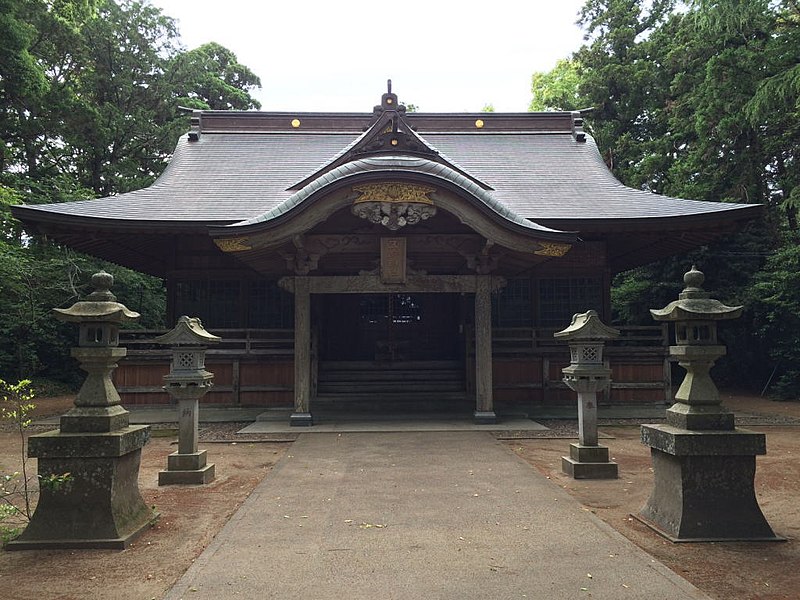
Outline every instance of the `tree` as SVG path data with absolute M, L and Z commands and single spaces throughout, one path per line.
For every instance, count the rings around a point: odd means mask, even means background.
M 727 325 L 723 333 L 731 350 L 720 366 L 738 384 L 762 383 L 777 363 L 784 365 L 784 372 L 776 374 L 782 391 L 800 394 L 800 373 L 785 366 L 795 360 L 787 340 L 800 338 L 800 324 L 783 318 L 780 330 L 772 325 L 780 309 L 800 313 L 800 299 L 790 291 L 796 283 L 784 265 L 794 263 L 796 245 L 800 140 L 800 13 L 796 0 L 772 1 L 695 0 L 678 11 L 672 0 L 586 0 L 579 22 L 585 28 L 587 44 L 548 73 L 534 75 L 533 108 L 593 106 L 586 122 L 609 166 L 620 180 L 631 186 L 673 196 L 704 200 L 761 203 L 768 207 L 765 220 L 716 245 L 618 275 L 612 295 L 616 316 L 621 322 L 648 323 L 647 308 L 662 306 L 674 298 L 683 273 L 693 261 L 708 274 L 708 289 L 729 303 L 743 302 L 748 308 L 742 321 Z
M 168 78 L 175 82 L 175 93 L 180 101 L 191 108 L 218 110 L 240 110 L 259 109 L 261 104 L 250 96 L 249 91 L 261 86 L 260 79 L 247 67 L 239 63 L 235 55 L 231 51 L 216 43 L 210 42 L 190 51 L 178 54 L 170 63 L 167 74 Z
M 537 72 L 533 74 L 531 87 L 532 95 L 532 100 L 529 106 L 529 111 L 546 111 L 550 110 L 569 111 L 579 110 L 581 108 L 582 98 L 579 92 L 580 77 L 579 72 L 579 67 L 576 61 L 572 59 L 560 59 L 552 70 L 547 72 Z
M 75 332 L 50 318 L 50 308 L 68 305 L 84 294 L 89 276 L 104 267 L 116 275 L 116 293 L 133 309 L 143 313 L 141 326 L 162 326 L 166 298 L 161 281 L 56 246 L 43 237 L 28 238 L 7 210 L 11 204 L 72 201 L 125 192 L 150 185 L 166 165 L 178 136 L 188 128 L 188 115 L 178 107 L 186 103 L 198 108 L 258 108 L 258 102 L 249 94 L 261 81 L 226 48 L 212 42 L 190 51 L 183 50 L 174 21 L 149 3 L 135 0 L 0 0 L 0 143 L 0 274 L 3 284 L 0 306 L 0 377 L 20 379 L 34 375 L 68 380 L 78 372 L 67 358 Z

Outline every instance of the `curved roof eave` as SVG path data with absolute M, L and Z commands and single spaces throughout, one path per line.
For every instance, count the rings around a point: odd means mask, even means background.
M 513 229 L 525 231 L 529 235 L 568 242 L 576 240 L 576 233 L 545 227 L 522 217 L 494 198 L 491 194 L 469 179 L 448 166 L 422 158 L 397 155 L 367 157 L 349 162 L 319 176 L 277 206 L 259 216 L 225 226 L 209 228 L 212 236 L 223 236 L 242 233 L 266 225 L 271 225 L 294 212 L 313 196 L 325 189 L 360 175 L 371 175 L 382 173 L 400 177 L 411 175 L 440 181 L 464 193 L 465 197 L 483 206 L 496 220 Z
M 634 229 L 647 230 L 661 230 L 665 227 L 683 228 L 750 220 L 763 216 L 766 206 L 762 204 L 737 204 L 720 202 L 698 201 L 690 201 L 709 205 L 717 210 L 687 214 L 675 214 L 620 217 L 543 218 L 538 220 L 556 228 L 561 227 L 569 228 L 573 227 L 581 232 L 600 231 L 607 231 L 611 228 L 617 231 L 625 231 Z

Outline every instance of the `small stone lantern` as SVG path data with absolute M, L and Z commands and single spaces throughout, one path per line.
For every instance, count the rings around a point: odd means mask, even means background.
M 8 545 L 9 549 L 61 548 L 124 548 L 154 519 L 154 513 L 144 502 L 137 486 L 141 451 L 149 437 L 149 426 L 129 424 L 129 413 L 120 404 L 120 397 L 110 377 L 120 359 L 126 355 L 126 349 L 118 347 L 118 332 L 120 324 L 138 319 L 139 315 L 118 302 L 110 290 L 114 279 L 109 273 L 100 272 L 91 276 L 95 291 L 68 309 L 54 309 L 55 317 L 62 321 L 77 323 L 79 328 L 79 345 L 70 352 L 88 374 L 74 402 L 75 406 L 60 418 L 60 429 L 29 437 L 28 454 L 38 459 L 38 474 L 44 479 L 69 473 L 69 480 L 60 487 L 42 486 L 36 511 L 22 535 Z
M 666 411 L 666 424 L 642 425 L 642 442 L 650 447 L 654 471 L 654 488 L 647 503 L 637 516 L 645 523 L 672 541 L 772 541 L 782 539 L 775 535 L 760 509 L 754 492 L 755 456 L 767 453 L 765 434 L 735 428 L 733 413 L 722 406 L 718 391 L 709 373 L 716 359 L 725 354 L 725 347 L 717 343 L 717 321 L 738 318 L 743 307 L 729 307 L 710 297 L 702 288 L 705 276 L 694 267 L 684 275 L 685 289 L 666 308 L 650 310 L 654 320 L 675 322 L 676 344 L 670 347 L 670 353 L 687 372 L 675 396 L 675 404 Z
M 602 323 L 595 311 L 591 310 L 587 312 L 575 314 L 570 325 L 565 329 L 554 334 L 554 338 L 566 340 L 569 344 L 571 357 L 570 365 L 562 370 L 564 383 L 578 394 L 578 414 L 579 444 L 570 444 L 570 457 L 562 457 L 562 471 L 577 479 L 595 479 L 616 478 L 618 474 L 618 464 L 610 461 L 608 447 L 598 445 L 597 418 L 597 392 L 607 388 L 610 382 L 611 370 L 604 364 L 603 351 L 605 342 L 619 337 L 619 331 Z
M 199 399 L 207 393 L 213 385 L 213 374 L 205 370 L 205 353 L 207 344 L 219 342 L 220 338 L 203 329 L 200 319 L 181 316 L 174 329 L 154 339 L 156 343 L 172 346 L 172 360 L 169 374 L 164 377 L 165 385 L 163 389 L 178 402 L 179 430 L 178 451 L 169 455 L 167 470 L 159 472 L 159 485 L 174 484 L 204 484 L 213 480 L 215 475 L 215 465 L 207 463 L 206 450 L 198 451 L 199 414 Z

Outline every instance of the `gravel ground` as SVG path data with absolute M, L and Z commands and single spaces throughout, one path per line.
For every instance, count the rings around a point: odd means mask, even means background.
M 247 421 L 224 423 L 200 423 L 200 442 L 206 443 L 233 442 L 245 443 L 254 442 L 290 442 L 295 440 L 300 433 L 258 434 L 237 434 L 240 430 L 251 423 Z M 542 419 L 537 421 L 549 429 L 540 431 L 493 431 L 498 439 L 577 438 L 577 419 Z M 792 414 L 744 412 L 736 415 L 736 425 L 742 427 L 779 426 L 800 426 L 800 417 Z M 659 423 L 665 420 L 649 418 L 645 419 L 598 419 L 598 427 L 637 427 L 644 423 Z M 167 437 L 177 434 L 177 423 L 161 423 L 152 425 L 153 437 Z M 49 425 L 30 425 L 26 431 L 26 435 L 41 433 L 54 429 Z M 0 419 L 0 432 L 12 432 L 16 429 L 14 424 Z M 602 430 L 599 437 L 604 437 Z

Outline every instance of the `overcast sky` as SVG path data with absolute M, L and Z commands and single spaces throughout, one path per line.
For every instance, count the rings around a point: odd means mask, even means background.
M 230 49 L 261 78 L 263 89 L 255 93 L 265 111 L 340 111 L 369 112 L 385 90 L 388 77 L 401 102 L 414 104 L 424 112 L 477 111 L 490 102 L 497 111 L 526 111 L 530 100 L 530 80 L 533 72 L 548 70 L 582 44 L 582 33 L 575 23 L 582 0 L 491 0 L 478 3 L 450 0 L 384 2 L 373 0 L 341 0 L 335 3 L 318 0 L 249 1 L 245 0 L 150 0 L 177 21 L 183 42 L 189 49 L 213 40 Z

